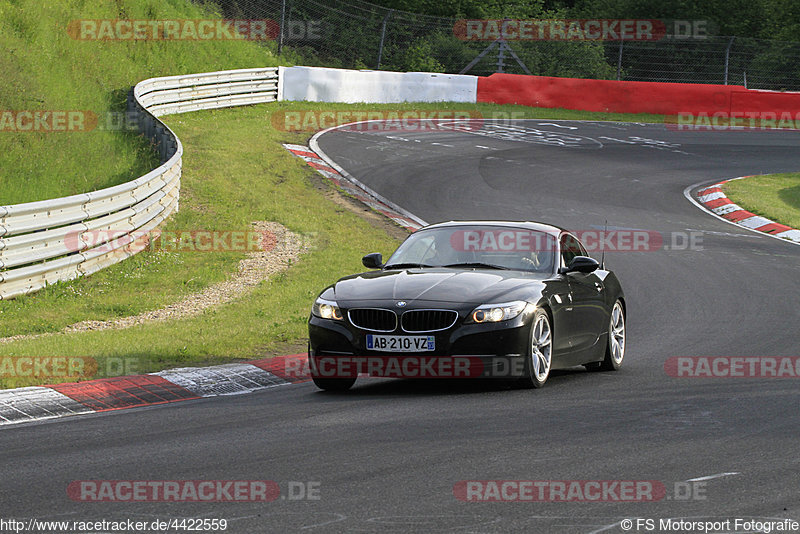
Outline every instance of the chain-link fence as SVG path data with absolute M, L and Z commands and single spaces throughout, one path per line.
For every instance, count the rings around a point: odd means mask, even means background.
M 722 84 L 736 84 L 758 89 L 789 90 L 800 90 L 800 43 L 736 37 L 707 37 L 703 39 L 680 40 L 666 39 L 652 42 L 632 41 L 608 42 L 604 43 L 607 59 L 613 64 L 621 80 Z
M 469 74 L 486 75 L 497 72 L 551 76 L 647 81 L 744 85 L 750 88 L 782 90 L 800 90 L 800 43 L 736 37 L 675 38 L 669 36 L 649 41 L 536 40 L 497 41 L 464 39 L 457 20 L 393 10 L 358 0 L 213 0 L 224 16 L 231 18 L 273 19 L 281 31 L 269 46 L 279 49 L 300 64 L 365 69 L 459 73 L 468 70 Z

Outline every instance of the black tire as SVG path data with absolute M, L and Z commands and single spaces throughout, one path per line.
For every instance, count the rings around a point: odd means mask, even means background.
M 528 350 L 523 369 L 523 375 L 520 379 L 520 385 L 525 388 L 538 388 L 543 387 L 549 376 L 552 365 L 552 358 L 553 336 L 552 323 L 548 314 L 545 310 L 539 309 L 535 313 L 531 323 L 529 338 Z
M 625 309 L 622 303 L 618 298 L 614 305 L 610 316 L 607 342 L 605 358 L 599 365 L 599 370 L 606 371 L 616 371 L 621 367 L 624 358 L 626 346 L 626 324 Z
M 358 377 L 355 376 L 350 377 L 346 376 L 331 377 L 319 372 L 318 367 L 320 365 L 316 357 L 313 353 L 309 343 L 309 369 L 312 380 L 317 387 L 326 391 L 345 391 L 351 388 Z
M 312 377 L 314 384 L 319 388 L 326 391 L 345 391 L 351 388 L 355 382 L 357 378 L 320 378 Z

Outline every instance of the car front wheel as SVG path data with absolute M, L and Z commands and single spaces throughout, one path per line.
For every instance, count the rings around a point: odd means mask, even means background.
M 608 340 L 605 358 L 601 364 L 600 369 L 605 371 L 618 370 L 621 366 L 624 358 L 626 346 L 626 326 L 624 309 L 620 300 L 618 299 L 613 306 L 609 322 Z
M 543 386 L 549 377 L 552 361 L 553 336 L 550 318 L 545 310 L 539 309 L 535 314 L 531 324 L 530 335 L 530 341 L 522 379 L 521 380 L 523 387 L 532 388 L 539 388 Z

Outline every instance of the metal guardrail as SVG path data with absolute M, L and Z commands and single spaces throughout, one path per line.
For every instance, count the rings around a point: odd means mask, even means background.
M 183 148 L 175 134 L 156 117 L 170 114 L 275 101 L 278 95 L 278 67 L 273 68 L 247 69 L 147 79 L 137 84 L 128 96 L 128 111 L 138 124 L 139 131 L 152 141 L 160 156 L 161 165 L 138 179 L 116 186 L 88 193 L 55 199 L 0 207 L 0 301 L 37 291 L 53 283 L 90 274 L 130 257 L 142 247 L 136 243 L 136 238 L 152 230 L 178 209 Z

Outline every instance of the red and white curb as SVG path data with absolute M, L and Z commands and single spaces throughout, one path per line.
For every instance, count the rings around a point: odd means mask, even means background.
M 701 189 L 696 192 L 696 202 L 701 206 L 710 211 L 717 216 L 727 221 L 752 230 L 794 242 L 800 244 L 800 231 L 749 212 L 731 201 L 722 190 L 722 185 L 732 180 L 725 180 Z M 734 180 L 748 178 L 749 176 L 732 179 Z
M 302 145 L 288 144 L 282 144 L 288 151 L 302 159 L 310 166 L 341 189 L 347 193 L 376 211 L 386 216 L 401 226 L 412 232 L 427 224 L 424 221 L 393 204 L 363 185 L 359 183 L 340 169 L 334 168 L 334 164 L 325 160 L 310 148 Z
M 173 369 L 150 374 L 108 378 L 46 386 L 36 386 L 0 391 L 0 426 L 10 424 L 169 403 L 215 396 L 242 394 L 308 380 L 307 354 L 298 354 L 245 362 L 206 367 Z

